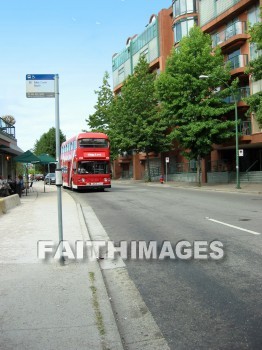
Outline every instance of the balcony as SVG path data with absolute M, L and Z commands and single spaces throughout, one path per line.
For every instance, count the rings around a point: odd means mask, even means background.
M 237 101 L 238 102 L 249 96 L 250 96 L 250 89 L 247 85 L 246 87 L 242 87 L 238 89 L 238 91 L 235 96 L 235 97 Z M 234 103 L 235 101 L 233 96 L 230 96 L 226 98 L 223 100 L 227 103 Z
M 199 1 L 199 12 L 201 13 L 200 24 L 201 29 L 205 32 L 211 33 L 216 28 L 221 25 L 235 17 L 236 16 L 232 14 L 243 13 L 249 8 L 254 5 L 254 0 L 219 0 L 221 1 L 215 0 L 203 0 Z
M 245 68 L 248 64 L 248 55 L 246 54 L 240 54 L 242 55 L 237 55 L 231 58 L 230 58 L 225 62 L 229 62 L 231 70 L 233 70 L 241 68 Z
M 0 119 L 0 132 L 2 132 L 14 138 L 15 138 L 15 127 L 12 125 L 6 122 L 1 118 Z
M 252 133 L 252 128 L 251 121 L 241 121 L 239 125 L 239 132 L 241 136 L 245 136 L 253 134 Z
M 223 48 L 230 44 L 230 46 L 233 44 L 240 41 L 246 41 L 248 37 L 248 34 L 246 34 L 247 28 L 247 24 L 248 23 L 239 21 L 224 30 L 213 35 L 212 36 L 212 46 L 213 48 L 219 45 Z

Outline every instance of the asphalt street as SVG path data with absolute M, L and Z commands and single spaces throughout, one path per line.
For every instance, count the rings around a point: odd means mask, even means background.
M 105 192 L 94 192 L 72 193 L 73 197 L 83 205 L 91 206 L 110 238 L 115 241 L 157 241 L 160 249 L 164 241 L 170 241 L 174 247 L 180 240 L 186 240 L 192 244 L 198 240 L 210 242 L 217 240 L 223 244 L 224 258 L 219 260 L 205 259 L 207 260 L 196 259 L 182 260 L 178 258 L 131 260 L 125 260 L 129 274 L 167 341 L 171 349 L 262 349 L 262 303 L 261 299 L 262 283 L 262 255 L 261 251 L 262 241 L 262 196 L 254 194 L 226 193 L 207 191 L 195 191 L 191 189 L 167 188 L 163 186 L 149 186 L 141 184 L 115 184 L 113 188 Z

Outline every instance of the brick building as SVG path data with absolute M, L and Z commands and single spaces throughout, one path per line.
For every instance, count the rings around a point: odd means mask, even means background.
M 150 18 L 145 30 L 140 34 L 127 38 L 126 46 L 120 53 L 114 54 L 112 60 L 113 82 L 113 89 L 115 94 L 118 94 L 121 90 L 123 82 L 129 74 L 133 74 L 134 68 L 138 61 L 141 54 L 145 55 L 150 65 L 150 69 L 158 73 L 164 70 L 166 60 L 174 44 L 174 41 L 172 27 L 172 7 L 168 9 L 162 9 L 157 15 L 153 14 Z M 128 154 L 124 152 L 114 163 L 113 173 L 116 178 L 121 177 L 132 177 L 136 179 L 140 179 L 144 177 L 145 173 L 145 155 L 141 154 Z M 158 173 L 161 166 L 161 159 L 160 155 L 151 154 L 150 162 L 151 162 L 153 172 L 157 169 Z
M 213 47 L 219 45 L 225 58 L 225 61 L 229 61 L 231 66 L 231 74 L 232 78 L 239 77 L 239 91 L 236 97 L 237 101 L 238 119 L 240 120 L 239 133 L 239 149 L 243 151 L 243 156 L 239 156 L 239 169 L 242 182 L 247 180 L 262 181 L 262 161 L 262 129 L 259 128 L 255 115 L 246 115 L 248 107 L 244 102 L 243 98 L 262 90 L 262 81 L 253 82 L 250 76 L 245 73 L 248 63 L 256 57 L 255 47 L 248 41 L 249 37 L 247 33 L 248 25 L 253 25 L 260 21 L 260 8 L 262 1 L 256 0 L 201 0 L 199 3 L 199 25 L 204 32 L 211 34 Z M 233 180 L 236 163 L 235 158 L 236 145 L 233 140 L 231 143 L 214 146 L 215 150 L 211 154 L 207 166 L 208 182 L 228 182 Z M 228 102 L 235 102 L 231 100 Z
M 113 88 L 115 95 L 120 92 L 123 82 L 128 75 L 132 73 L 141 53 L 145 54 L 152 70 L 161 71 L 165 70 L 165 61 L 173 46 L 178 46 L 182 37 L 188 34 L 189 30 L 196 24 L 200 26 L 203 31 L 211 35 L 213 47 L 220 45 L 226 61 L 230 62 L 232 79 L 238 77 L 240 82 L 238 95 L 234 96 L 237 100 L 238 119 L 240 120 L 239 133 L 239 149 L 243 151 L 243 156 L 239 157 L 239 164 L 241 181 L 255 181 L 262 182 L 262 131 L 259 127 L 255 115 L 247 116 L 248 106 L 244 103 L 243 98 L 262 90 L 262 81 L 254 82 L 245 72 L 248 62 L 254 58 L 256 54 L 254 45 L 248 43 L 249 35 L 247 34 L 248 24 L 252 25 L 260 21 L 260 12 L 259 8 L 262 4 L 262 0 L 173 0 L 169 9 L 163 9 L 156 15 L 151 16 L 146 30 L 139 35 L 128 38 L 125 49 L 121 52 L 113 56 L 112 64 L 113 76 Z M 234 181 L 236 161 L 236 145 L 234 140 L 226 144 L 220 145 L 214 145 L 214 150 L 206 160 L 202 162 L 202 182 L 225 182 Z M 179 152 L 170 151 L 164 154 L 152 155 L 150 160 L 153 173 L 156 177 L 163 172 L 165 167 L 164 160 L 167 155 L 169 159 L 168 168 L 169 178 L 178 181 L 195 181 L 196 164 L 194 160 L 190 161 L 183 158 Z M 137 180 L 144 177 L 145 169 L 144 154 L 125 154 L 121 154 L 114 167 L 114 177 L 132 177 Z M 235 99 L 231 97 L 227 102 L 232 103 Z M 233 120 L 233 115 L 227 116 Z

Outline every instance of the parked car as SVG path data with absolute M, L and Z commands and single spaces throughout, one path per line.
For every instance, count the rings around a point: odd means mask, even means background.
M 36 174 L 35 177 L 36 182 L 37 181 L 44 180 L 44 175 L 42 174 Z
M 50 184 L 48 183 L 52 184 L 55 184 L 56 182 L 56 174 L 54 173 L 48 173 L 45 177 L 45 184 Z

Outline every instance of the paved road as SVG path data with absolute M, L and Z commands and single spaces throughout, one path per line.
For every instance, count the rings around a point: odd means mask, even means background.
M 90 204 L 112 240 L 144 240 L 148 241 L 157 240 L 160 245 L 166 240 L 174 244 L 184 239 L 192 243 L 197 240 L 211 241 L 219 240 L 224 244 L 225 256 L 222 260 L 194 260 L 184 261 L 178 259 L 150 260 L 126 260 L 129 274 L 139 290 L 143 298 L 172 349 L 262 349 L 262 301 L 261 297 L 262 285 L 261 273 L 262 259 L 262 219 L 261 215 L 262 195 L 235 194 L 212 192 L 205 192 L 156 186 L 136 185 L 124 185 L 120 184 L 113 187 L 110 191 L 104 192 L 72 193 L 83 205 Z

